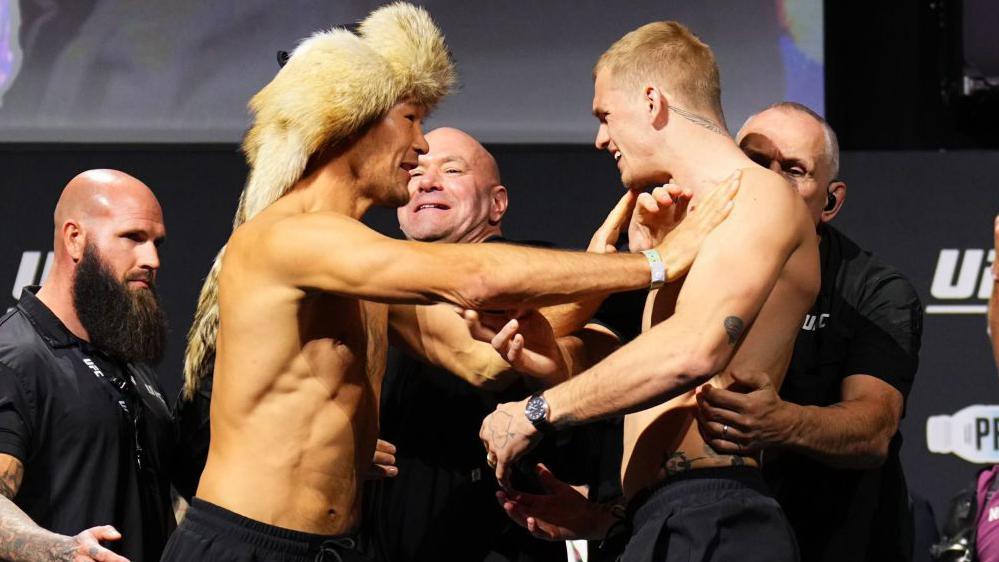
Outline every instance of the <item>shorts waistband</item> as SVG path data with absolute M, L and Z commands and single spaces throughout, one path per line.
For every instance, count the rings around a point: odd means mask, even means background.
M 628 516 L 633 519 L 646 508 L 653 509 L 672 500 L 676 496 L 699 492 L 742 489 L 749 489 L 770 497 L 774 495 L 764 480 L 760 469 L 753 466 L 724 466 L 695 469 L 670 476 L 639 491 L 628 503 Z
M 356 534 L 323 535 L 304 532 L 274 526 L 251 519 L 199 498 L 194 497 L 185 517 L 193 525 L 201 526 L 209 531 L 234 538 L 260 548 L 295 556 L 312 555 L 326 549 L 357 550 L 359 542 Z

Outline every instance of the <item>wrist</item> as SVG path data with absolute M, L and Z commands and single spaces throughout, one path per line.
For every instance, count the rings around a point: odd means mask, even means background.
M 641 250 L 641 253 L 645 256 L 650 268 L 650 283 L 649 290 L 655 290 L 661 287 L 667 281 L 667 272 L 665 264 L 662 259 L 660 254 L 657 249 Z

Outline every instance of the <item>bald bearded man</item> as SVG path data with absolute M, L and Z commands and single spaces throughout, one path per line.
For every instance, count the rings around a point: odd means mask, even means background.
M 15 561 L 126 561 L 112 550 L 135 560 L 156 560 L 174 524 L 163 460 L 173 442 L 170 416 L 156 378 L 147 364 L 162 356 L 165 328 L 156 293 L 156 273 L 159 267 L 157 247 L 166 235 L 161 210 L 151 190 L 136 178 L 115 170 L 91 170 L 74 177 L 63 190 L 54 214 L 54 263 L 43 287 L 27 287 L 16 305 L 0 321 L 0 559 Z M 97 541 L 114 541 L 107 549 Z

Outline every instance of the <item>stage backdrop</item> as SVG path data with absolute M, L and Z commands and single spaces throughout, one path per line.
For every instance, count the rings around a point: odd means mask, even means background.
M 835 223 L 856 240 L 905 272 L 915 285 L 927 310 L 920 367 L 903 424 L 905 442 L 902 452 L 912 491 L 930 499 L 939 518 L 949 496 L 967 483 L 977 466 L 954 454 L 930 453 L 927 443 L 926 424 L 930 416 L 951 415 L 972 404 L 999 405 L 999 379 L 988 348 L 984 310 L 992 284 L 988 269 L 992 259 L 992 218 L 999 209 L 999 152 L 848 152 L 843 155 L 842 177 L 850 184 L 845 209 Z M 172 327 L 167 357 L 158 369 L 172 396 L 179 385 L 183 342 L 203 276 L 226 236 L 246 169 L 234 146 L 169 146 L 132 148 L 89 146 L 25 146 L 0 145 L 0 271 L 0 312 L 12 305 L 21 285 L 40 281 L 52 242 L 52 211 L 63 184 L 77 172 L 92 167 L 117 167 L 145 180 L 162 200 L 169 237 L 162 251 L 161 292 Z M 561 245 L 580 247 L 622 191 L 610 156 L 583 145 L 491 146 L 497 157 L 510 193 L 510 210 L 503 229 L 512 238 L 551 240 Z M 999 407 L 973 410 L 936 426 L 953 430 L 936 448 L 951 448 L 968 458 L 994 459 L 999 437 Z M 393 211 L 375 210 L 368 221 L 386 234 L 399 235 Z
M 237 142 L 248 125 L 245 102 L 277 72 L 276 51 L 293 49 L 298 41 L 317 30 L 357 22 L 383 2 L 367 0 L 177 0 L 163 1 L 111 0 L 0 0 L 0 140 L 96 142 Z M 460 95 L 446 99 L 438 113 L 450 122 L 459 122 L 478 138 L 492 142 L 589 142 L 593 137 L 591 70 L 599 55 L 623 34 L 649 21 L 673 19 L 683 22 L 713 47 L 724 79 L 724 105 L 731 125 L 736 128 L 751 112 L 775 100 L 793 99 L 823 112 L 823 0 L 754 0 L 747 2 L 688 0 L 570 0 L 471 2 L 461 0 L 414 1 L 428 9 L 443 29 L 458 66 Z

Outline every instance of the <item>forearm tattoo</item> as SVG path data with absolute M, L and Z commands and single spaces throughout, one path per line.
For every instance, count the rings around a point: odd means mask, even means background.
M 13 461 L 0 471 L 0 516 L 0 559 L 21 562 L 38 562 L 45 561 L 72 562 L 75 558 L 76 542 L 69 538 L 49 532 L 39 527 L 22 511 L 12 501 L 17 494 L 23 478 L 24 468 L 21 462 Z
M 0 494 L 7 498 L 12 499 L 15 497 L 19 489 L 23 476 L 23 463 L 16 461 L 11 461 L 0 473 Z
M 723 324 L 728 337 L 729 344 L 734 346 L 739 340 L 744 332 L 745 326 L 743 320 L 736 316 L 729 316 L 724 320 Z

